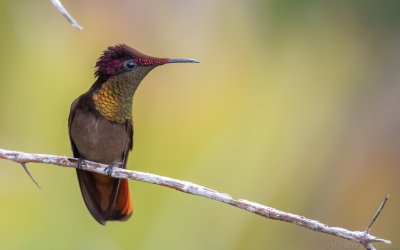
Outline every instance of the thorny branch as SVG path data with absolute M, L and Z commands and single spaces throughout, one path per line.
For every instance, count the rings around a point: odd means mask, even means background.
M 83 29 L 79 24 L 69 13 L 65 8 L 61 2 L 60 0 L 51 0 L 52 3 L 57 9 L 68 21 L 73 27 L 77 28 L 77 29 L 82 31 Z
M 332 227 L 315 220 L 310 219 L 294 214 L 285 212 L 253 202 L 242 199 L 235 199 L 227 194 L 218 192 L 214 190 L 189 182 L 143 172 L 128 170 L 115 167 L 112 171 L 111 176 L 115 178 L 129 179 L 163 186 L 190 194 L 204 197 L 228 204 L 247 211 L 264 217 L 270 219 L 284 221 L 304 227 L 308 229 L 344 238 L 358 243 L 362 245 L 367 249 L 372 250 L 376 249 L 371 245 L 375 242 L 381 242 L 390 245 L 391 241 L 379 238 L 369 234 L 372 225 L 381 212 L 388 198 L 385 198 L 366 230 L 362 231 L 350 231 L 346 229 L 338 227 Z M 51 164 L 66 167 L 77 168 L 78 159 L 72 158 L 65 156 L 60 156 L 41 154 L 30 154 L 22 152 L 5 150 L 0 149 L 0 158 L 13 161 L 23 165 L 29 162 Z M 106 165 L 89 161 L 85 161 L 87 162 L 80 167 L 85 170 L 102 174 L 106 174 Z

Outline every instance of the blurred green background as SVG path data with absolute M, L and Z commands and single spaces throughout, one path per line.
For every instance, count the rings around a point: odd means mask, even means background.
M 384 196 L 389 192 L 392 197 L 371 233 L 394 241 L 393 249 L 400 249 L 399 183 L 400 177 L 400 1 L 299 1 L 277 0 L 132 1 L 63 0 L 64 5 L 84 28 L 83 32 L 73 29 L 48 1 L 12 1 L 0 0 L 0 148 L 39 153 L 71 155 L 67 129 L 67 119 L 71 102 L 94 83 L 94 62 L 107 46 L 123 42 L 151 55 L 170 57 L 194 57 L 202 62 L 197 65 L 168 65 L 156 69 L 144 80 L 134 99 L 135 147 L 128 164 L 129 168 L 191 181 L 243 198 L 352 230 L 364 230 Z M 223 204 L 149 184 L 130 182 L 134 208 L 133 218 L 125 223 L 110 223 L 104 227 L 96 223 L 86 209 L 78 187 L 75 171 L 47 165 L 29 164 L 31 171 L 44 189 L 38 190 L 18 164 L 0 160 L 0 249 L 332 249 L 362 249 L 356 245 L 331 236 L 313 232 L 290 224 L 268 220 Z

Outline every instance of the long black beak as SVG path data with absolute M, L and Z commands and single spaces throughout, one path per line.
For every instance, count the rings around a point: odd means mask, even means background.
M 198 63 L 200 62 L 194 59 L 184 58 L 171 58 L 169 59 L 168 59 L 167 63 Z

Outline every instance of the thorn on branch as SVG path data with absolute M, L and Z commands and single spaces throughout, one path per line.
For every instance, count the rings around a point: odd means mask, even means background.
M 387 195 L 386 195 L 383 201 L 380 205 L 372 219 L 368 226 L 364 232 L 364 235 L 360 242 L 367 250 L 376 250 L 376 248 L 372 245 L 372 241 L 367 239 L 367 237 L 369 234 L 371 230 L 371 228 L 382 211 L 389 198 L 389 194 Z M 391 244 L 390 240 L 384 243 Z
M 383 209 L 389 198 L 389 194 L 387 195 L 386 195 L 383 201 L 376 212 L 371 221 L 366 230 L 365 229 L 366 234 L 369 234 L 371 230 L 372 225 L 373 225 L 377 218 L 379 216 Z
M 57 9 L 68 21 L 71 25 L 79 30 L 83 30 L 82 26 L 80 26 L 78 22 L 73 18 L 65 8 L 61 2 L 60 0 L 51 0 L 52 3 Z
M 40 190 L 41 188 L 41 187 L 37 181 L 35 179 L 26 166 L 26 163 L 21 163 L 21 164 L 23 168 L 31 179 L 36 185 Z

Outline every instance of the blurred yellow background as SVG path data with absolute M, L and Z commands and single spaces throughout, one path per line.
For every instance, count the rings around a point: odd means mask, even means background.
M 235 0 L 205 1 L 132 1 L 63 0 L 64 5 L 84 28 L 83 32 L 73 29 L 48 1 L 0 0 L 0 148 L 39 153 L 72 155 L 67 130 L 67 119 L 71 102 L 94 83 L 93 71 L 96 59 L 107 46 L 123 42 L 147 54 L 163 57 L 194 57 L 202 62 L 196 65 L 168 65 L 155 69 L 142 83 L 134 100 L 135 147 L 128 164 L 129 168 L 191 181 L 243 198 L 352 230 L 364 230 L 384 196 L 389 192 L 392 197 L 371 233 L 394 241 L 393 249 L 400 249 L 399 183 L 400 178 L 400 1 L 344 1 Z M 0 249 L 228 249 L 362 249 L 352 243 L 286 223 L 267 220 L 224 204 L 144 183 L 130 182 L 135 214 L 129 221 L 101 226 L 90 216 L 81 197 L 75 171 L 49 165 L 29 164 L 30 169 L 44 189 L 38 190 L 19 165 L 0 159 Z

